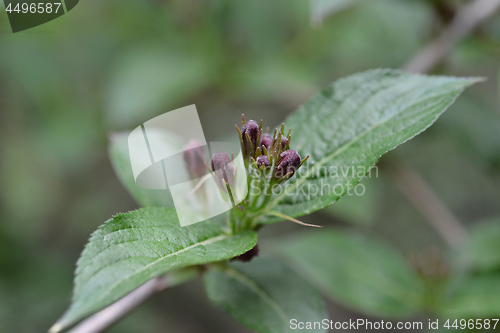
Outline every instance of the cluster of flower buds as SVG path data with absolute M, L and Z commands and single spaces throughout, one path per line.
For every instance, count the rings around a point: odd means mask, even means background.
M 302 159 L 297 151 L 290 149 L 291 135 L 291 128 L 285 136 L 283 123 L 280 129 L 275 129 L 274 134 L 263 133 L 262 128 L 262 121 L 258 124 L 252 120 L 246 121 L 243 115 L 241 130 L 237 125 L 243 158 L 247 172 L 254 175 L 258 174 L 265 175 L 272 187 L 291 178 L 302 164 L 306 161 L 309 156 Z M 219 186 L 224 191 L 229 191 L 235 180 L 235 173 L 236 171 L 231 158 L 224 152 L 218 152 L 213 155 L 211 162 L 211 169 Z M 202 156 L 202 152 L 197 150 L 196 143 L 190 145 L 190 153 L 184 156 L 188 165 L 198 165 L 198 163 L 190 163 L 189 161 L 199 160 Z M 197 174 L 203 171 L 194 168 L 188 170 L 192 174 Z
M 275 182 L 278 183 L 285 181 L 292 177 L 309 156 L 302 160 L 297 151 L 290 149 L 291 135 L 291 129 L 289 129 L 287 135 L 284 135 L 284 123 L 279 130 L 275 129 L 274 134 L 262 133 L 262 119 L 259 125 L 254 120 L 245 121 L 244 114 L 242 117 L 242 125 L 241 129 L 236 125 L 238 131 L 240 140 L 241 148 L 246 168 L 251 165 L 256 169 L 262 171 L 271 171 Z
M 236 127 L 239 135 L 246 178 L 244 185 L 248 185 L 248 191 L 245 198 L 238 197 L 239 190 L 232 187 L 238 178 L 235 174 L 239 169 L 230 157 L 224 152 L 218 152 L 213 155 L 210 168 L 215 179 L 222 192 L 222 197 L 229 196 L 234 207 L 239 209 L 232 209 L 227 221 L 230 229 L 234 232 L 258 227 L 255 217 L 263 213 L 272 195 L 272 191 L 275 187 L 291 178 L 306 160 L 309 156 L 302 159 L 297 151 L 290 149 L 291 135 L 291 128 L 285 136 L 284 124 L 271 135 L 268 130 L 264 134 L 262 128 L 262 120 L 258 123 L 252 120 L 246 121 L 243 114 L 241 130 L 237 125 Z M 248 261 L 259 253 L 256 245 L 253 249 L 234 259 L 244 261 Z M 194 146 L 193 151 L 184 157 L 190 161 L 199 159 L 199 153 Z M 194 174 L 199 170 L 190 168 L 190 174 Z M 301 224 L 305 224 L 289 217 L 292 221 Z M 236 198 L 232 196 L 236 193 Z

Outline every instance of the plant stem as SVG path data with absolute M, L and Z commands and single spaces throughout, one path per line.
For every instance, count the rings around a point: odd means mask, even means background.
M 112 325 L 131 311 L 143 303 L 147 299 L 154 294 L 165 289 L 179 284 L 195 278 L 199 275 L 200 271 L 196 266 L 191 268 L 185 269 L 162 276 L 157 277 L 150 280 L 126 296 L 104 309 L 91 316 L 73 328 L 67 333 L 99 333 Z
M 411 72 L 424 73 L 431 71 L 449 52 L 451 52 L 454 46 L 465 37 L 475 28 L 494 14 L 500 7 L 500 0 L 474 0 L 461 9 L 450 24 L 436 39 L 432 41 L 419 51 L 403 68 L 404 69 Z
M 395 182 L 399 189 L 422 215 L 427 218 L 430 224 L 449 246 L 455 248 L 459 246 L 467 237 L 467 232 L 460 222 L 446 206 L 442 202 L 432 189 L 411 167 L 401 162 L 396 162 L 391 173 Z
M 400 190 L 408 199 L 427 219 L 431 225 L 450 247 L 457 247 L 467 236 L 467 232 L 460 222 L 442 202 L 429 185 L 413 170 L 409 166 L 399 163 L 395 168 L 394 178 Z M 475 0 L 462 8 L 450 24 L 437 38 L 429 43 L 422 49 L 402 68 L 410 72 L 425 73 L 430 71 L 452 50 L 454 46 L 471 32 L 475 28 L 494 14 L 500 7 L 500 0 Z

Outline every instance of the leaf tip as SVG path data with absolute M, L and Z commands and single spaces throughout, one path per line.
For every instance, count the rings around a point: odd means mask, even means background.
M 475 83 L 484 82 L 488 81 L 488 78 L 486 77 L 472 77 L 471 80 L 472 81 Z
M 57 323 L 55 324 L 51 327 L 50 328 L 48 331 L 48 333 L 56 333 L 60 332 L 63 328 L 63 326 L 61 324 Z
M 462 82 L 465 82 L 465 88 L 469 87 L 475 84 L 484 82 L 488 81 L 488 78 L 486 77 L 461 77 L 456 79 L 462 79 Z

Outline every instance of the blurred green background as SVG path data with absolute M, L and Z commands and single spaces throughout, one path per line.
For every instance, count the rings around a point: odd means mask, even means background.
M 11 32 L 3 4 L 0 12 L 0 332 L 45 332 L 69 306 L 75 262 L 92 232 L 113 214 L 138 208 L 115 176 L 107 155 L 108 134 L 113 131 L 130 129 L 157 115 L 190 104 L 196 104 L 207 140 L 236 139 L 235 123 L 239 123 L 241 114 L 273 126 L 322 87 L 340 77 L 368 69 L 383 67 L 400 68 L 424 45 L 441 31 L 465 1 L 439 0 L 360 0 L 339 8 L 313 7 L 305 0 L 194 0 L 188 1 L 176 0 L 82 0 L 74 10 L 58 19 L 38 27 L 15 34 Z M 378 235 L 406 256 L 433 247 L 446 251 L 447 246 L 425 218 L 398 190 L 391 173 L 391 166 L 402 161 L 412 168 L 432 189 L 445 205 L 468 230 L 483 220 L 500 216 L 500 102 L 499 93 L 500 37 L 500 16 L 496 15 L 460 43 L 434 71 L 439 74 L 484 76 L 489 80 L 468 90 L 428 131 L 381 159 L 379 177 L 365 180 L 366 194 L 361 197 L 347 197 L 325 210 L 304 218 L 305 222 L 327 225 L 348 226 Z M 207 300 L 199 280 L 154 296 L 143 306 L 108 331 L 114 332 L 247 332 L 240 325 Z M 286 222 L 263 229 L 263 253 L 271 238 L 303 230 Z M 338 321 L 367 317 L 334 302 L 327 301 L 330 317 Z

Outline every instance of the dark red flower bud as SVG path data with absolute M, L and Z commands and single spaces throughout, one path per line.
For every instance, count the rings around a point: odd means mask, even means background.
M 228 155 L 224 152 L 218 152 L 213 155 L 211 163 L 211 167 L 215 174 L 216 180 L 219 185 L 222 189 L 227 189 L 223 181 L 232 186 L 234 182 L 235 170 L 233 165 Z
M 280 178 L 286 175 L 287 173 L 292 172 L 292 176 L 301 164 L 301 159 L 299 154 L 294 150 L 286 150 L 280 154 L 280 158 L 278 163 L 276 167 L 276 178 Z
M 263 155 L 257 157 L 256 162 L 259 169 L 262 165 L 265 165 L 266 169 L 268 166 L 269 168 L 271 164 L 267 156 Z
M 205 165 L 204 154 L 203 149 L 200 143 L 196 140 L 192 140 L 183 148 L 184 152 L 184 160 L 186 164 L 187 169 L 190 175 L 194 178 L 199 178 L 204 176 L 207 171 Z
M 255 151 L 257 147 L 257 140 L 259 133 L 259 126 L 255 121 L 251 120 L 250 120 L 244 124 L 241 130 L 243 143 L 245 148 L 249 155 L 249 156 L 253 156 L 255 155 Z M 247 142 L 247 138 L 246 135 L 247 133 L 252 143 L 252 150 L 248 149 L 250 148 Z
M 287 138 L 285 136 L 281 136 L 281 147 L 282 149 L 285 148 L 285 147 L 287 143 Z
M 241 255 L 234 258 L 236 260 L 243 261 L 241 262 L 246 262 L 250 261 L 253 257 L 258 256 L 259 252 L 258 244 L 256 244 L 252 249 Z
M 262 147 L 263 145 L 266 149 L 270 150 L 269 149 L 272 143 L 273 137 L 269 134 L 266 133 L 261 135 L 260 146 Z

